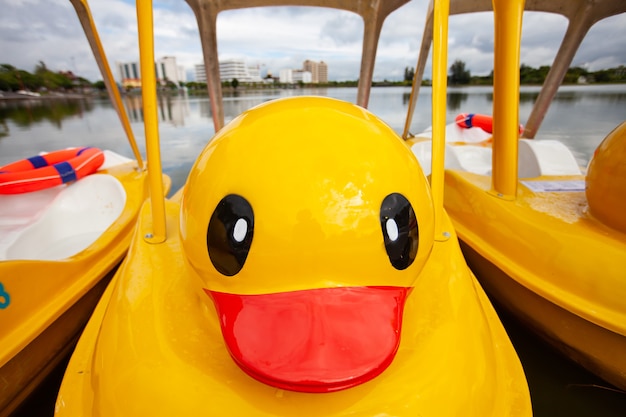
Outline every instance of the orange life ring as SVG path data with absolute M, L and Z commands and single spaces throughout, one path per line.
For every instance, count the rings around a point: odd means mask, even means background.
M 467 113 L 461 113 L 456 116 L 455 122 L 458 126 L 463 128 L 467 128 L 478 127 L 488 133 L 493 133 L 493 121 L 491 116 L 479 114 Z M 520 123 L 519 130 L 519 134 L 523 133 L 523 127 Z
M 83 147 L 60 150 L 36 156 L 11 163 L 0 168 L 0 194 L 16 194 L 30 192 L 44 189 L 75 181 L 95 172 L 104 163 L 104 154 L 99 148 Z

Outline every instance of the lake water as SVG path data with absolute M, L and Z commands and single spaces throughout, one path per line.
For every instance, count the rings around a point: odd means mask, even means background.
M 50 151 L 70 146 L 95 146 L 133 157 L 116 114 L 107 99 L 60 100 L 0 101 L 0 166 L 35 154 L 40 151 Z M 525 368 L 531 392 L 535 417 L 558 417 L 626 416 L 626 393 L 617 391 L 556 353 L 506 314 L 500 314 Z M 580 164 L 586 165 L 597 146 L 607 134 L 626 118 L 626 85 L 567 86 L 560 89 L 537 135 L 537 139 L 558 139 L 571 149 Z M 184 182 L 194 160 L 210 139 L 214 132 L 208 98 L 181 96 L 159 98 L 159 121 L 163 169 L 173 180 L 173 190 L 178 189 Z M 243 111 L 263 102 L 281 97 L 300 95 L 324 95 L 352 102 L 356 100 L 356 88 L 329 88 L 325 89 L 263 90 L 244 92 L 225 97 L 225 111 L 227 122 Z M 410 90 L 404 87 L 372 88 L 369 109 L 399 133 L 403 131 Z M 448 98 L 448 120 L 453 121 L 457 113 L 464 112 L 492 114 L 492 87 L 450 88 Z M 56 389 L 63 373 L 60 368 L 20 415 L 51 415 Z M 411 127 L 414 134 L 430 126 L 431 114 L 431 88 L 422 88 Z M 144 133 L 140 97 L 126 97 L 125 103 L 136 139 L 141 143 Z M 526 122 L 539 91 L 539 87 L 521 87 L 520 123 Z M 139 143 L 143 154 L 144 145 Z
M 49 151 L 71 146 L 95 146 L 108 149 L 133 157 L 116 114 L 108 100 L 91 99 L 87 100 L 71 100 L 4 102 L 0 99 L 0 166 L 40 151 Z M 601 140 L 626 117 L 626 85 L 561 87 L 537 135 L 537 139 L 559 139 L 570 148 L 581 165 L 585 165 Z M 195 158 L 214 134 L 209 102 L 206 97 L 161 97 L 159 108 L 159 124 L 163 170 L 173 178 L 173 191 L 182 185 Z M 323 89 L 255 90 L 224 98 L 226 122 L 243 111 L 263 102 L 280 97 L 311 94 L 328 96 L 352 102 L 356 100 L 356 88 L 327 88 Z M 410 89 L 406 87 L 372 88 L 369 109 L 399 133 L 403 130 Z M 488 86 L 450 89 L 448 100 L 448 120 L 453 121 L 457 113 L 464 112 L 492 114 L 492 89 Z M 431 125 L 431 88 L 422 88 L 410 132 L 418 133 Z M 125 102 L 133 130 L 143 152 L 142 140 L 144 133 L 140 97 L 126 97 Z M 538 87 L 521 87 L 520 122 L 526 122 L 539 91 Z

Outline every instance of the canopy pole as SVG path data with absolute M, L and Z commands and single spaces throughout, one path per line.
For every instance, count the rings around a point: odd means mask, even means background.
M 431 186 L 434 206 L 435 234 L 435 240 L 441 241 L 449 239 L 449 234 L 442 230 L 444 211 L 443 204 L 444 197 L 445 141 L 447 82 L 447 51 L 449 6 L 450 0 L 436 0 L 434 10 L 433 41 L 433 65 L 432 112 L 433 124 L 432 147 L 432 163 Z
M 140 170 L 144 169 L 144 163 L 132 131 L 129 120 L 122 103 L 120 94 L 113 76 L 96 28 L 87 0 L 70 0 L 73 5 L 91 48 L 97 63 L 109 96 L 121 122 L 126 135 Z
M 420 88 L 423 80 L 423 74 L 427 59 L 429 54 L 433 36 L 433 3 L 432 0 L 429 3 L 422 39 L 420 50 L 412 82 L 412 86 L 402 138 L 406 140 L 413 136 L 410 131 L 410 127 L 412 122 Z
M 491 193 L 501 198 L 512 200 L 516 198 L 518 165 L 519 113 L 519 86 L 520 50 L 522 19 L 524 8 L 524 0 L 493 0 L 495 41 L 494 64 L 493 138 L 492 183 Z
M 140 55 L 140 65 L 142 84 L 143 113 L 146 139 L 146 151 L 148 163 L 148 174 L 150 197 L 152 212 L 152 231 L 147 233 L 144 237 L 149 243 L 160 243 L 166 240 L 166 232 L 164 192 L 159 144 L 158 119 L 158 113 L 156 97 L 156 85 L 153 30 L 153 13 L 151 0 L 137 0 L 137 13 Z

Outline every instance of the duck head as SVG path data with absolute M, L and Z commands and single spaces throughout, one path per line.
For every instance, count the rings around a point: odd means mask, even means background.
M 191 171 L 182 200 L 180 223 L 182 246 L 189 264 L 198 276 L 218 315 L 225 345 L 238 367 L 254 378 L 273 387 L 303 392 L 330 392 L 355 386 L 375 378 L 392 363 L 400 342 L 404 304 L 433 246 L 433 206 L 427 182 L 414 156 L 396 133 L 367 110 L 348 103 L 323 97 L 300 97 L 272 101 L 243 113 L 218 132 L 199 157 Z

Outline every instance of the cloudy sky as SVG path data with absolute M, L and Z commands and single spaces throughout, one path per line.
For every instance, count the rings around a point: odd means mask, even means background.
M 330 80 L 354 80 L 358 78 L 363 25 L 360 16 L 347 12 L 314 8 L 281 7 L 264 9 L 249 9 L 223 12 L 217 18 L 219 59 L 242 58 L 250 65 L 260 65 L 263 73 L 268 71 L 274 74 L 285 68 L 300 68 L 305 59 L 327 62 Z M 87 42 L 69 0 L 0 0 L 0 61 L 32 72 L 40 60 L 53 70 L 70 70 L 93 81 L 101 79 Z M 416 65 L 428 0 L 413 0 L 390 15 L 384 25 L 378 50 L 374 80 L 398 80 L 403 78 L 404 68 Z M 201 48 L 195 18 L 185 0 L 154 0 L 155 57 L 172 56 L 191 73 L 194 65 L 202 62 Z M 123 0 L 90 0 L 90 6 L 110 63 L 138 61 L 137 35 L 135 2 Z M 473 75 L 486 75 L 492 70 L 493 22 L 491 12 L 471 15 L 453 16 L 450 21 L 449 63 L 461 59 Z M 594 26 L 576 56 L 573 65 L 583 66 L 592 71 L 626 64 L 626 13 L 608 19 Z M 562 16 L 527 13 L 524 19 L 521 62 L 532 67 L 550 64 L 566 27 L 566 20 Z M 430 79 L 430 62 L 426 69 L 425 77 Z

